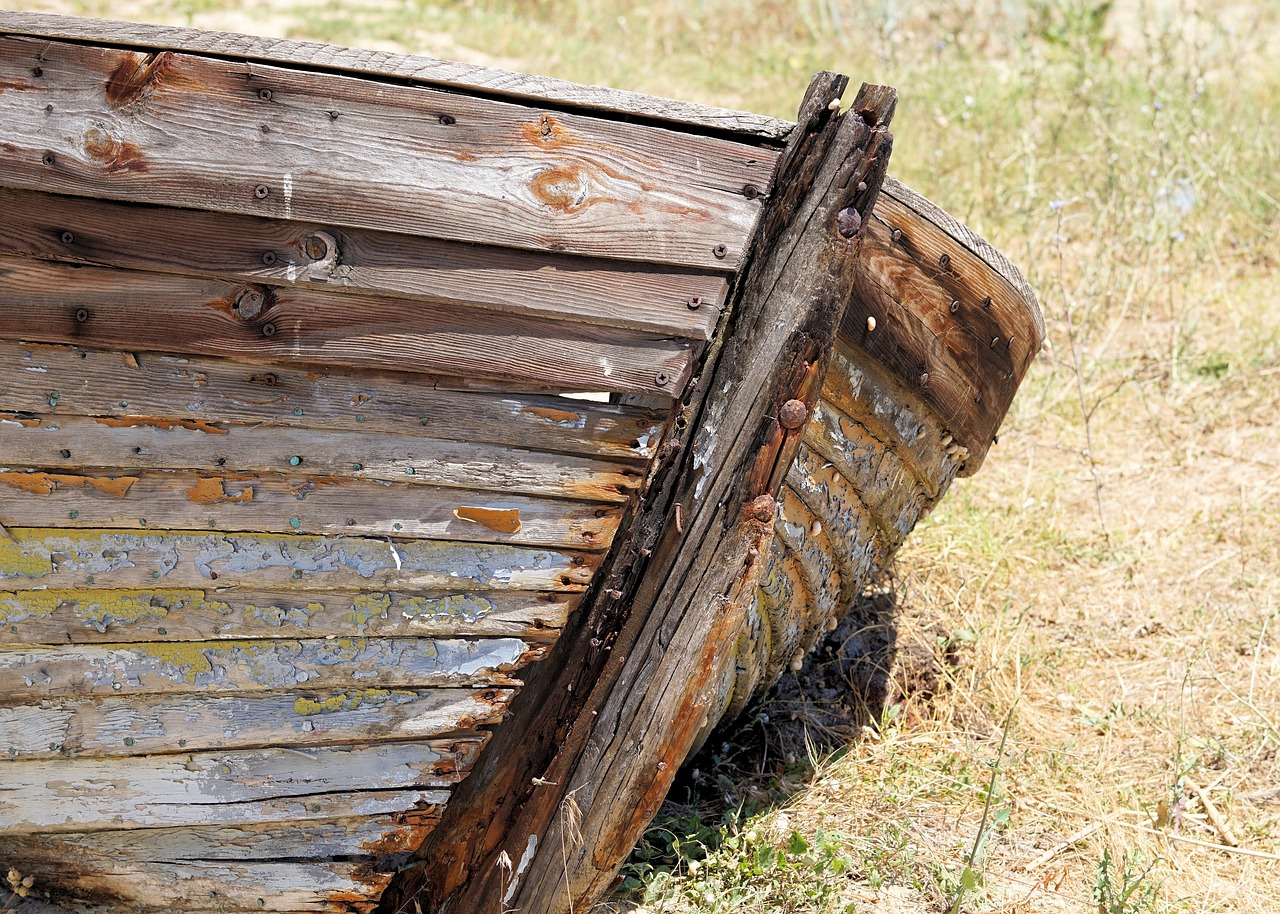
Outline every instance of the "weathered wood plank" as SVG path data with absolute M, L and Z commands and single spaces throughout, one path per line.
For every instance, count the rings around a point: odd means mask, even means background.
M 280 748 L 153 757 L 146 767 L 129 758 L 106 759 L 47 760 L 7 763 L 4 768 L 6 780 L 0 787 L 0 834 L 117 828 L 123 820 L 145 827 L 280 821 L 290 808 L 324 810 L 330 797 L 356 791 L 376 808 L 384 791 L 449 787 L 465 777 L 484 741 L 480 737 L 459 739 L 296 750 Z M 436 806 L 445 800 L 439 790 L 426 794 Z
M 415 836 L 428 833 L 438 819 L 438 809 L 429 806 L 423 810 L 365 817 L 239 824 L 55 833 L 50 835 L 0 837 L 0 858 L 7 861 L 40 858 L 66 865 L 89 859 L 104 859 L 128 864 L 226 860 L 237 861 L 262 861 L 296 856 L 299 847 L 304 845 L 315 859 L 368 855 L 376 858 L 412 850 Z
M 163 699 L 127 698 L 44 700 L 35 705 L 0 706 L 0 771 L 7 760 L 48 758 L 134 756 L 280 745 L 303 748 L 312 746 L 421 739 L 497 723 L 514 693 L 510 689 L 445 688 L 428 690 L 394 689 L 375 687 L 326 693 L 313 691 L 247 696 L 180 695 Z
M 356 49 L 279 38 L 197 30 L 178 27 L 20 12 L 0 12 L 0 32 L 103 43 L 131 48 L 176 49 L 218 57 L 285 64 L 389 78 L 569 107 L 624 115 L 628 121 L 637 119 L 667 122 L 769 142 L 781 141 L 795 127 L 792 123 L 762 115 L 686 101 L 656 97 L 635 92 L 573 82 L 473 64 L 391 52 Z
M 383 688 L 482 685 L 520 685 L 509 673 L 544 654 L 545 648 L 514 639 L 389 639 L 337 638 L 317 640 L 269 640 L 68 646 L 59 648 L 11 647 L 0 649 L 0 705 L 14 705 L 54 697 L 250 692 L 291 689 L 336 690 L 367 683 Z
M 0 188 L 0 210 L 7 213 L 6 232 L 0 238 L 0 251 L 48 259 L 145 270 L 227 278 L 270 286 L 315 284 L 327 290 L 370 293 L 615 327 L 668 336 L 708 340 L 723 306 L 728 283 L 720 275 L 440 241 L 383 232 L 91 199 Z
M 871 218 L 865 245 L 866 270 L 859 278 L 842 322 L 841 335 L 885 366 L 907 388 L 916 389 L 970 453 L 964 473 L 975 473 L 1045 335 L 1038 307 L 992 267 L 923 214 L 888 197 Z
M 71 531 L 55 529 L 9 529 L 10 541 L 0 543 L 0 580 L 9 588 L 21 586 L 202 589 L 226 575 L 228 582 L 247 590 L 350 590 L 394 592 L 472 587 L 484 590 L 582 590 L 589 581 L 600 558 L 592 553 L 571 554 L 516 546 L 419 541 L 399 542 L 351 538 L 146 531 Z
M 98 475 L 12 468 L 0 470 L 0 521 L 14 527 L 60 527 L 66 529 L 205 529 L 240 532 L 327 534 L 502 543 L 596 550 L 607 549 L 617 528 L 623 507 L 427 486 L 412 486 L 320 476 L 224 472 L 217 475 L 174 472 L 130 473 L 118 470 Z
M 335 914 L 352 910 L 347 903 L 368 904 L 379 896 L 392 877 L 391 869 L 380 870 L 364 858 L 352 861 L 218 862 L 149 863 L 141 867 L 118 863 L 100 864 L 88 859 L 69 872 L 36 857 L 25 866 L 43 885 L 56 887 L 59 897 L 100 903 L 115 899 L 117 910 L 188 911 L 213 909 L 228 912 L 329 912 Z
M 690 373 L 691 342 L 535 317 L 319 291 L 311 287 L 273 288 L 222 280 L 64 264 L 0 254 L 0 336 L 11 339 L 137 350 L 225 356 L 256 363 L 398 370 L 548 384 L 566 390 L 621 391 L 679 395 Z
M 652 457 L 668 414 L 663 411 L 538 395 L 481 393 L 434 389 L 430 382 L 409 374 L 350 373 L 248 365 L 217 358 L 155 355 L 0 340 L 1 410 L 35 414 L 140 417 L 153 423 L 194 422 L 214 433 L 225 422 L 358 431 L 364 434 L 415 432 L 428 439 L 497 444 L 575 454 L 646 460 Z
M 41 645 L 222 640 L 294 637 L 513 637 L 531 641 L 553 641 L 580 599 L 579 594 L 508 591 L 396 592 L 256 592 L 213 586 L 195 590 L 79 589 L 0 590 L 0 645 Z
M 767 190 L 774 157 L 768 150 L 657 128 L 548 111 L 420 87 L 167 51 L 151 54 L 13 36 L 0 42 L 0 79 L 27 87 L 0 95 L 6 130 L 0 156 L 6 186 L 387 230 L 469 242 L 732 271 L 737 268 L 760 209 L 759 191 Z
M 0 466 L 19 467 L 103 469 L 117 467 L 226 473 L 229 466 L 237 472 L 302 472 L 320 476 L 497 491 L 507 494 L 538 495 L 592 502 L 622 503 L 638 487 L 643 471 L 633 463 L 490 445 L 438 440 L 388 432 L 370 435 L 335 430 L 246 425 L 205 420 L 151 420 L 140 418 L 0 414 Z

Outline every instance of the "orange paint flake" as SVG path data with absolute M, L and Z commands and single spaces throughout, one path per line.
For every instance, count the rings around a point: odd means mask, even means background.
M 503 533 L 512 534 L 519 532 L 522 526 L 518 509 L 501 509 L 471 506 L 461 506 L 454 511 L 454 516 L 461 520 L 473 522 L 492 530 Z
M 138 482 L 138 477 L 93 477 L 61 474 L 10 472 L 0 474 L 0 485 L 5 485 L 34 495 L 49 495 L 59 489 L 68 488 L 93 488 L 105 494 L 124 499 L 132 485 Z
M 181 428 L 213 434 L 227 434 L 228 430 L 215 425 L 212 421 L 201 419 L 177 419 L 169 418 L 132 416 L 134 417 L 94 417 L 93 421 L 106 426 L 116 428 L 136 427 L 145 426 L 167 431 L 176 428 Z
M 208 505 L 252 502 L 254 495 L 254 490 L 252 486 L 247 486 L 239 492 L 234 495 L 226 491 L 226 482 L 233 482 L 250 477 L 229 478 L 208 477 L 199 479 L 193 487 L 187 490 L 187 496 L 194 504 Z
M 525 407 L 522 411 L 553 422 L 562 423 L 576 423 L 583 420 L 583 416 L 577 412 L 541 407 Z

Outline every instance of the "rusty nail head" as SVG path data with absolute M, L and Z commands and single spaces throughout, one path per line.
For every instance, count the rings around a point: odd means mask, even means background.
M 776 512 L 776 503 L 773 497 L 767 494 L 762 494 L 754 499 L 751 504 L 751 515 L 758 521 L 762 523 L 767 523 L 774 519 Z
M 715 246 L 712 251 L 713 255 L 718 259 L 725 259 L 728 252 L 728 246 L 722 243 Z
M 67 244 L 71 244 L 74 242 L 75 238 L 74 234 L 69 231 L 65 231 L 60 235 L 62 243 Z
M 276 333 L 277 329 L 275 323 L 268 323 L 262 326 L 262 331 L 263 336 L 268 338 L 273 337 Z
M 50 166 L 54 165 L 56 158 L 52 152 L 45 152 L 42 157 L 43 165 Z
M 258 97 L 263 101 L 271 101 L 273 96 L 272 90 L 268 88 L 261 88 L 258 93 Z
M 84 323 L 89 319 L 90 315 L 89 310 L 82 308 L 75 311 L 75 318 L 77 322 Z
M 957 313 L 960 307 L 960 304 L 958 300 L 952 300 L 949 307 L 950 313 L 955 314 Z
M 951 259 L 949 254 L 944 253 L 939 256 L 939 266 L 945 270 L 950 268 Z
M 268 266 L 273 265 L 277 259 L 277 255 L 272 251 L 263 252 L 262 259 L 262 263 Z
M 438 119 L 439 123 L 444 126 L 452 126 L 456 124 L 456 119 L 453 115 L 447 114 L 441 114 Z
M 659 386 L 666 386 L 670 381 L 670 377 L 668 373 L 664 372 L 658 372 L 655 376 L 655 383 Z
M 339 113 L 335 110 L 331 110 L 327 112 L 328 116 L 331 121 L 335 121 L 339 117 Z
M 695 310 L 699 309 L 702 303 L 702 298 L 699 296 L 692 296 L 688 301 L 687 305 L 690 310 Z
M 865 181 L 859 181 L 856 187 L 856 191 L 860 193 L 867 191 L 867 185 Z
M 265 184 L 257 184 L 254 189 L 254 196 L 259 199 L 263 199 L 267 197 L 269 193 L 269 187 Z
M 794 430 L 800 428 L 808 417 L 808 406 L 800 399 L 789 399 L 782 406 L 779 412 L 778 420 L 780 425 L 785 428 Z
M 760 192 L 756 185 L 750 183 L 743 185 L 742 193 L 745 198 L 749 200 L 757 198 L 759 196 Z
M 304 245 L 304 250 L 308 258 L 315 262 L 324 259 L 329 252 L 329 247 L 326 241 L 321 237 L 317 235 L 312 235 L 307 238 Z

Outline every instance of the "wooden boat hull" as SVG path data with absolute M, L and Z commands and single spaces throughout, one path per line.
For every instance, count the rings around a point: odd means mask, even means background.
M 232 36 L 2 12 L 0 39 L 0 511 L 0 862 L 31 874 L 51 901 L 117 910 L 321 911 L 472 910 L 499 902 L 547 912 L 600 896 L 690 748 L 810 648 L 959 474 L 975 471 L 1043 335 L 1033 296 L 1002 257 L 886 174 L 894 93 L 866 86 L 847 115 L 830 105 L 848 80 L 824 73 L 812 85 L 796 129 L 764 118 L 415 59 Z M 578 803 L 588 838 L 553 868 L 546 853 Z

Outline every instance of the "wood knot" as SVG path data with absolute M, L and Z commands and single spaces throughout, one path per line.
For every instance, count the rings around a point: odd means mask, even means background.
M 750 513 L 752 518 L 761 523 L 770 523 L 774 520 L 776 512 L 776 502 L 774 498 L 766 493 L 755 498 L 750 504 Z
M 779 424 L 784 428 L 793 430 L 802 427 L 808 416 L 808 407 L 803 401 L 796 399 L 790 399 L 782 405 L 778 418 Z
M 233 312 L 240 318 L 250 320 L 257 317 L 261 312 L 265 303 L 265 297 L 262 291 L 254 287 L 249 287 L 241 292 L 237 297 L 232 307 Z

